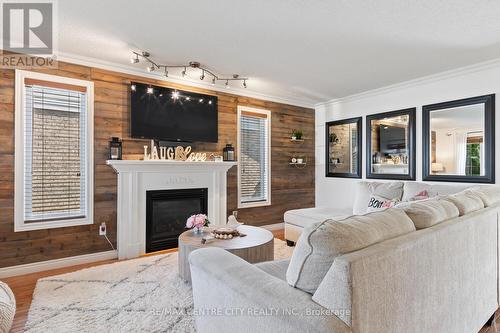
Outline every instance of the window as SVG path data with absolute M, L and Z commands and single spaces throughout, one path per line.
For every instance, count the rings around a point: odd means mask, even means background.
M 15 231 L 22 231 L 88 224 L 93 223 L 93 136 L 92 132 L 93 114 L 93 82 L 19 70 L 16 73 L 16 102 L 15 169 Z
M 270 195 L 270 122 L 270 111 L 238 106 L 238 113 L 238 202 L 239 208 L 263 206 L 271 204 Z

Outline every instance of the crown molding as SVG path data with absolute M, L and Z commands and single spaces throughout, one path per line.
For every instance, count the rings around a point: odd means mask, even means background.
M 209 90 L 252 98 L 279 103 L 308 108 L 315 108 L 315 103 L 307 99 L 293 98 L 294 99 L 267 94 L 265 94 L 242 88 L 232 88 L 228 89 L 224 87 L 213 86 L 209 83 L 204 83 L 187 80 L 179 77 L 172 76 L 167 78 L 161 75 L 150 73 L 119 63 L 110 62 L 94 58 L 67 53 L 59 52 L 56 60 L 74 64 L 102 69 L 127 74 L 139 76 L 156 80 Z M 251 82 L 250 78 L 247 82 Z
M 374 89 L 359 93 L 354 94 L 339 98 L 334 99 L 324 102 L 316 103 L 315 108 L 354 101 L 389 93 L 397 90 L 410 88 L 423 85 L 442 80 L 473 73 L 486 70 L 497 67 L 500 67 L 500 58 L 465 66 L 414 79 Z

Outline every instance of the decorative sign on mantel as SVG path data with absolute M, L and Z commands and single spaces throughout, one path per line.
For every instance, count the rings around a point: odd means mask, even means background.
M 154 140 L 151 140 L 151 146 L 144 145 L 144 160 L 167 160 L 186 161 L 190 161 L 197 162 L 206 161 L 206 153 L 193 153 L 191 146 L 184 147 L 180 146 L 174 147 L 158 147 L 154 144 Z M 148 151 L 150 147 L 151 152 Z

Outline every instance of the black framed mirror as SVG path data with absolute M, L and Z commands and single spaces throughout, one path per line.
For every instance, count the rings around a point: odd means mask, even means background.
M 415 126 L 416 108 L 409 108 L 400 110 L 370 115 L 366 117 L 367 124 L 366 133 L 366 162 L 367 174 L 366 178 L 379 179 L 415 180 L 415 163 L 416 157 L 415 140 Z
M 495 183 L 494 156 L 495 132 L 494 124 L 495 94 L 487 95 L 434 104 L 423 106 L 422 110 L 423 140 L 423 180 L 434 181 L 466 182 L 479 183 Z
M 353 118 L 335 121 L 327 122 L 325 127 L 326 129 L 326 141 L 325 145 L 326 149 L 326 177 L 361 178 L 362 138 L 361 140 L 362 128 L 362 117 Z

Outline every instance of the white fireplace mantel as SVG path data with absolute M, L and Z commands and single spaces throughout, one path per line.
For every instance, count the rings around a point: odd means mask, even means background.
M 146 191 L 153 190 L 185 189 L 194 188 L 208 188 L 208 218 L 214 224 L 222 225 L 227 222 L 226 199 L 226 183 L 227 171 L 238 163 L 234 162 L 199 162 L 156 160 L 108 160 L 107 163 L 118 173 L 117 208 L 117 247 L 119 259 L 135 258 L 145 253 L 146 241 Z

